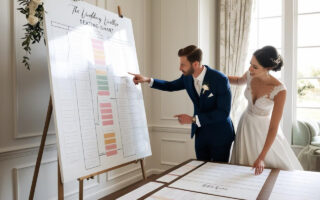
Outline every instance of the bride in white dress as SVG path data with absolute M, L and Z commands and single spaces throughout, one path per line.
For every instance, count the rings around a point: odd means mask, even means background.
M 247 109 L 243 113 L 239 122 L 237 130 L 231 158 L 231 164 L 251 165 L 255 170 L 255 174 L 260 175 L 265 167 L 272 168 L 277 168 L 285 170 L 303 170 L 301 165 L 283 134 L 279 125 L 282 115 L 286 97 L 286 88 L 281 82 L 269 74 L 269 70 L 277 71 L 281 70 L 283 63 L 282 59 L 275 48 L 271 46 L 266 46 L 256 51 L 252 57 L 249 70 L 242 77 L 230 76 L 228 77 L 231 84 L 240 85 L 248 84 L 244 94 L 248 101 Z

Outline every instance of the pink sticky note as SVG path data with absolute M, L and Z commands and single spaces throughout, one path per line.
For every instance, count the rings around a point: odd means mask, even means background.
M 101 113 L 103 114 L 107 114 L 111 113 L 112 115 L 112 109 L 101 109 Z
M 101 66 L 105 65 L 105 62 L 104 61 L 95 59 L 95 64 L 98 65 L 103 65 Z
M 100 107 L 111 107 L 111 103 L 100 103 Z
M 102 46 L 103 42 L 100 40 L 92 39 L 92 41 L 91 39 L 92 43 L 97 44 L 101 44 Z
M 107 151 L 110 150 L 116 149 L 117 148 L 116 144 L 110 144 L 112 145 L 107 145 L 106 148 Z
M 109 96 L 110 95 L 109 91 L 98 91 L 98 95 L 105 96 Z
M 109 156 L 116 155 L 117 154 L 117 150 L 113 150 L 113 151 L 106 152 L 106 155 Z
M 103 121 L 102 123 L 104 126 L 109 125 L 113 125 L 113 120 L 109 120 L 111 121 Z
M 107 115 L 102 115 L 102 119 L 113 119 L 113 115 L 111 114 Z
M 92 43 L 93 48 L 95 49 L 104 50 L 103 45 L 98 43 Z

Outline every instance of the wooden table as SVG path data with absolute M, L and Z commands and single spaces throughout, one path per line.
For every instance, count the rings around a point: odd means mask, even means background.
M 116 192 L 112 193 L 105 197 L 99 200 L 112 200 L 120 197 L 150 182 L 157 182 L 156 179 L 171 172 L 172 171 L 196 159 L 190 159 L 162 173 L 157 175 L 153 175 L 144 180 L 139 181 Z M 257 198 L 257 200 L 266 200 L 268 199 L 270 195 L 278 175 L 280 170 L 276 169 L 272 169 L 271 173 L 270 174 L 262 188 Z M 163 184 L 164 185 L 155 190 L 147 194 L 140 198 L 138 199 L 144 199 L 148 197 L 165 187 L 167 187 L 172 183 L 180 179 L 195 170 L 201 166 L 206 163 L 206 162 L 202 164 L 193 169 L 187 173 L 174 180 L 168 183 L 158 182 Z M 217 196 L 219 195 L 216 195 L 209 194 L 207 195 Z M 190 191 L 193 192 L 195 191 Z

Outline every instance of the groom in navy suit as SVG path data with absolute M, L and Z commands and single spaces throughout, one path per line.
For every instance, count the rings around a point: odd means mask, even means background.
M 180 124 L 191 124 L 191 139 L 195 134 L 195 150 L 198 161 L 199 160 L 222 162 L 228 162 L 231 145 L 235 136 L 232 122 L 229 116 L 231 107 L 231 95 L 229 81 L 225 75 L 205 65 L 201 65 L 202 55 L 202 51 L 194 45 L 190 45 L 178 51 L 178 55 L 180 59 L 180 70 L 183 73 L 180 78 L 173 81 L 167 81 L 149 78 L 138 74 L 129 73 L 135 76 L 133 80 L 135 84 L 148 82 L 152 88 L 171 92 L 185 89 L 190 97 L 194 105 L 194 112 L 193 116 L 182 114 L 176 115 Z

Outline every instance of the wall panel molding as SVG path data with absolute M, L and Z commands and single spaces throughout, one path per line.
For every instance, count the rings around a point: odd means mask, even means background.
M 183 158 L 187 157 L 187 153 L 185 150 L 187 147 L 187 143 L 186 139 L 174 138 L 161 138 L 160 144 L 161 146 L 161 157 L 160 164 L 165 165 L 174 166 L 179 164 L 182 162 L 181 158 Z M 172 156 L 172 151 L 174 148 L 175 150 L 179 156 L 180 160 L 179 158 L 180 161 L 176 162 L 177 160 L 177 158 L 173 155 Z
M 191 132 L 191 128 L 189 127 L 183 126 L 177 127 L 179 126 L 171 126 L 157 125 L 153 125 L 151 126 L 152 128 L 152 132 L 162 132 L 175 133 L 186 134 L 190 134 Z
M 13 168 L 13 174 L 14 196 L 16 200 L 20 200 L 21 199 L 19 193 L 19 188 L 21 188 L 20 184 L 19 173 L 19 172 L 28 168 L 33 168 L 35 167 L 35 163 L 29 163 L 27 164 L 21 165 L 17 167 Z M 88 190 L 92 188 L 97 187 L 100 183 L 100 176 L 96 176 L 94 180 L 90 180 L 90 181 L 89 185 L 85 180 L 84 189 L 84 190 Z M 75 196 L 77 196 L 79 191 L 77 186 L 78 182 L 78 181 L 75 180 L 76 182 L 74 189 L 71 191 L 66 193 L 66 190 L 64 196 L 65 198 L 69 198 Z M 41 165 L 40 169 L 45 165 L 54 164 L 58 166 L 57 163 L 57 158 L 52 158 L 54 159 L 49 159 L 41 162 Z M 67 186 L 65 185 L 69 183 L 64 183 L 64 186 Z M 37 182 L 39 182 L 39 175 Z M 57 173 L 57 170 L 54 171 Z
M 18 146 L 14 146 L 10 147 L 0 148 L 0 160 L 11 159 L 20 157 L 24 157 L 32 153 L 38 152 L 40 145 L 40 141 L 39 144 L 31 144 Z M 150 135 L 154 132 L 164 132 L 175 133 L 186 134 L 190 134 L 191 129 L 185 126 L 177 127 L 179 126 L 173 126 L 153 125 L 149 125 L 148 128 Z M 45 146 L 45 151 L 55 151 L 57 150 L 56 146 L 56 142 L 47 142 Z
M 137 174 L 133 176 L 131 176 L 131 177 L 118 182 L 117 183 L 112 185 L 109 187 L 102 187 L 104 188 L 100 190 L 95 193 L 89 194 L 84 196 L 84 199 L 98 199 L 107 195 L 111 193 L 115 192 L 119 190 L 119 188 L 123 188 L 132 184 L 140 180 L 142 180 L 142 176 L 141 174 Z M 153 174 L 159 174 L 165 171 L 166 170 L 159 169 L 155 169 L 153 168 L 146 171 L 146 175 L 149 176 Z
M 19 193 L 21 186 L 20 187 L 19 171 L 20 171 L 27 168 L 34 167 L 35 167 L 35 163 L 30 163 L 26 164 L 15 167 L 12 169 L 13 173 L 13 177 L 14 193 L 15 200 L 19 200 L 22 199 L 19 194 Z M 41 165 L 51 164 L 52 163 L 56 163 L 57 161 L 56 157 L 55 159 L 52 159 L 44 161 L 41 162 Z
M 184 139 L 169 138 L 163 138 L 162 137 L 161 142 L 169 142 L 182 143 L 186 143 L 188 142 Z
M 199 0 L 161 0 L 160 5 L 161 9 L 160 14 L 160 23 L 161 29 L 159 37 L 161 41 L 160 46 L 160 68 L 157 75 L 160 79 L 164 79 L 169 81 L 174 80 L 180 77 L 181 73 L 179 70 L 179 57 L 176 55 L 179 49 L 191 44 L 198 45 L 198 18 L 199 6 L 198 4 Z M 193 105 L 186 92 L 186 91 L 173 92 L 175 93 L 162 92 L 158 95 L 161 97 L 157 100 L 161 108 L 157 114 L 159 120 L 175 121 L 174 115 L 184 113 L 191 115 L 193 111 Z M 177 10 L 184 10 L 184 12 L 177 14 Z M 172 103 L 177 102 L 179 103 Z
M 18 146 L 3 148 L 0 149 L 0 161 L 10 159 L 14 159 L 31 155 L 37 155 L 39 151 L 40 144 L 27 144 L 29 145 L 19 146 Z M 57 150 L 55 141 L 54 143 L 49 143 L 45 145 L 44 151 L 55 151 Z
M 116 170 L 111 171 L 107 173 L 108 175 L 107 174 L 107 179 L 108 181 L 113 180 L 117 178 L 121 177 L 136 171 L 140 170 L 139 174 L 142 174 L 141 171 L 140 163 L 139 163 L 132 165 L 132 164 L 125 167 L 129 168 L 124 171 L 116 172 Z M 123 169 L 121 168 L 117 169 L 119 170 Z
M 12 56 L 11 58 L 12 64 L 13 100 L 14 138 L 18 139 L 42 136 L 42 133 L 47 111 L 50 93 L 49 78 L 46 48 L 42 39 L 39 43 L 32 45 L 32 54 L 29 55 L 31 68 L 29 72 L 21 62 L 25 52 L 21 45 L 22 41 L 21 36 L 24 36 L 23 25 L 27 23 L 27 21 L 23 15 L 16 9 L 20 7 L 17 0 L 11 1 L 12 16 L 13 22 L 11 26 L 12 40 Z M 48 135 L 55 135 L 53 119 L 51 119 Z M 36 108 L 30 108 L 36 104 Z M 19 119 L 20 116 L 23 119 Z

